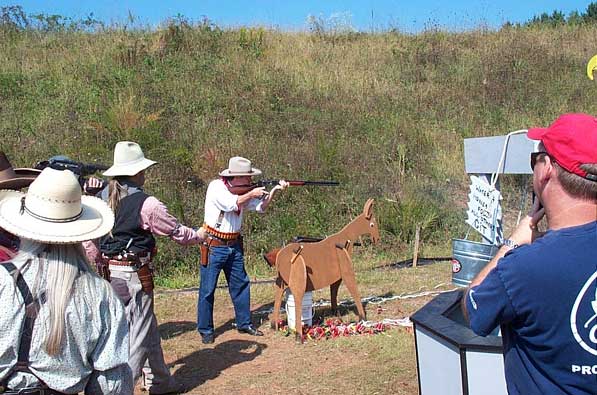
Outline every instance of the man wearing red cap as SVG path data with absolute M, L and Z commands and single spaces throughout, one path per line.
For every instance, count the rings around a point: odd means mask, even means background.
M 529 129 L 527 136 L 531 139 L 540 141 L 538 151 L 531 154 L 530 163 L 533 170 L 533 187 L 537 198 L 530 213 L 518 226 L 496 255 L 472 282 L 463 299 L 463 305 L 473 331 L 484 337 L 500 324 L 503 339 L 505 374 L 509 394 L 596 394 L 597 388 L 597 118 L 584 114 L 566 114 L 558 118 L 550 127 Z M 537 231 L 537 223 L 545 216 L 548 230 L 544 233 Z

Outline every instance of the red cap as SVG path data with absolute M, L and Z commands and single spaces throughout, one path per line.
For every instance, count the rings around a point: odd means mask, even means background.
M 562 115 L 557 119 L 547 128 L 532 128 L 528 130 L 527 137 L 534 140 L 540 140 L 543 144 L 548 154 L 562 167 L 570 172 L 593 181 L 597 181 L 597 176 L 593 175 L 587 176 L 587 172 L 581 169 L 579 165 L 586 164 L 597 164 L 597 118 L 586 114 L 566 114 Z

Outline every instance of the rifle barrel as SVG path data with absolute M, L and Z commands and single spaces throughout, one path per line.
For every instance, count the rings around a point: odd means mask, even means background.
M 331 186 L 338 186 L 340 182 L 334 181 L 316 181 L 296 180 L 288 180 L 290 181 L 286 181 L 291 185 L 299 186 L 304 185 L 312 185 Z

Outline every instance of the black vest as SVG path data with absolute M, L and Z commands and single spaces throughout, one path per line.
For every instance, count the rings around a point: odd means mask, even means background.
M 112 232 L 100 238 L 99 248 L 102 253 L 110 257 L 120 254 L 124 251 L 136 253 L 151 252 L 155 246 L 155 239 L 150 231 L 144 230 L 140 227 L 140 214 L 144 201 L 150 196 L 140 191 L 127 196 L 120 200 L 115 216 L 115 223 Z

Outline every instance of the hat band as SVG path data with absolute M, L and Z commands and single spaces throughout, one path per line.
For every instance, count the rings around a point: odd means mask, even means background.
M 20 212 L 21 216 L 24 212 L 26 212 L 33 217 L 37 219 L 41 220 L 45 222 L 60 223 L 64 223 L 73 222 L 80 218 L 83 212 L 82 207 L 80 212 L 74 216 L 66 218 L 61 218 L 59 219 L 42 216 L 33 212 L 26 207 L 25 202 L 25 197 L 21 197 L 21 207 Z

